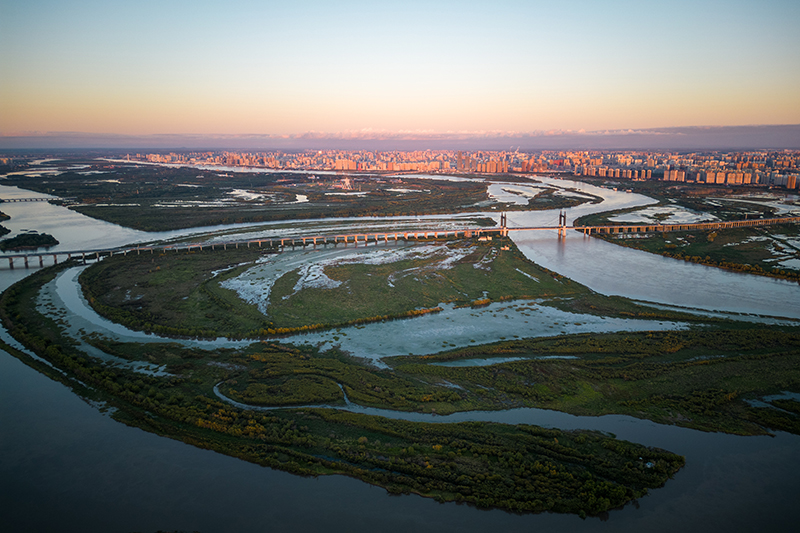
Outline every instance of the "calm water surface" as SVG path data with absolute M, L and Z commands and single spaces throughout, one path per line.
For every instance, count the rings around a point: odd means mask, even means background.
M 538 410 L 459 414 L 455 417 L 531 423 L 567 428 L 589 428 L 612 432 L 620 437 L 687 455 L 687 465 L 674 479 L 633 505 L 611 512 L 606 520 L 557 515 L 515 515 L 500 511 L 480 511 L 464 505 L 441 504 L 416 496 L 390 497 L 385 491 L 342 476 L 307 479 L 260 467 L 121 425 L 65 388 L 0 351 L 0 531 L 154 531 L 160 530 L 235 531 L 630 531 L 797 531 L 795 512 L 800 495 L 800 437 L 780 433 L 774 437 L 742 437 L 705 433 L 617 416 L 590 418 Z M 792 284 L 774 284 L 770 298 L 778 297 L 778 306 L 752 291 L 768 290 L 773 281 L 711 270 L 685 270 L 678 261 L 647 263 L 648 254 L 633 253 L 593 240 L 571 235 L 563 242 L 539 234 L 516 240 L 532 260 L 603 292 L 622 294 L 629 290 L 642 299 L 797 317 L 800 294 Z M 107 242 L 109 246 L 159 237 L 95 221 L 47 204 L 5 204 L 2 209 L 13 216 L 7 227 L 51 232 L 69 249 L 80 248 L 82 242 Z M 703 297 L 683 303 L 687 284 L 697 277 L 713 286 Z M 0 270 L 0 289 L 25 276 L 25 270 Z M 726 301 L 725 284 L 737 284 L 740 302 Z M 643 201 L 621 192 L 614 205 Z M 512 215 L 510 221 L 528 225 L 522 214 Z M 630 262 L 634 278 L 619 268 Z M 612 250 L 626 257 L 619 265 Z M 714 300 L 722 292 L 722 305 Z M 10 191 L 0 187 L 2 197 Z

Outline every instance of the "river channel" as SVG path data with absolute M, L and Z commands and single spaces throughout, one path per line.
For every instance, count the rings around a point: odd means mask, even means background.
M 599 519 L 552 514 L 517 515 L 497 510 L 483 511 L 464 505 L 438 503 L 418 496 L 389 496 L 386 491 L 340 475 L 308 479 L 264 468 L 122 425 L 100 410 L 4 352 L 0 352 L 0 527 L 4 531 L 322 531 L 580 531 L 796 531 L 795 514 L 800 493 L 800 437 L 783 433 L 770 437 L 738 437 L 657 424 L 622 416 L 580 417 L 536 409 L 429 417 L 430 421 L 485 420 L 607 431 L 621 438 L 664 448 L 686 456 L 687 464 L 665 487 L 651 491 L 649 496 Z M 668 304 L 739 313 L 800 318 L 800 289 L 799 285 L 724 271 L 657 257 L 571 233 L 563 240 L 545 232 L 511 234 L 517 244 L 531 260 L 602 292 Z M 64 249 L 96 248 L 178 237 L 198 230 L 148 234 L 93 220 L 65 209 L 44 203 L 3 205 L 3 210 L 13 217 L 4 224 L 13 230 L 32 229 L 55 234 Z M 568 209 L 569 221 L 591 210 L 604 210 L 651 203 L 649 198 L 554 180 L 552 181 L 607 198 L 604 203 Z M 514 212 L 509 215 L 510 225 L 525 226 L 552 224 L 553 212 Z M 0 290 L 25 276 L 26 270 L 0 270 Z M 36 194 L 0 186 L 0 196 Z

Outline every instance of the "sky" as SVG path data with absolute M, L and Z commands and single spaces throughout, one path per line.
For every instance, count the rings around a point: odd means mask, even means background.
M 800 4 L 797 0 L 648 2 L 571 0 L 417 1 L 209 1 L 0 0 L 0 137 L 59 132 L 85 132 L 131 136 L 174 135 L 361 136 L 551 132 L 576 132 L 697 126 L 800 124 Z

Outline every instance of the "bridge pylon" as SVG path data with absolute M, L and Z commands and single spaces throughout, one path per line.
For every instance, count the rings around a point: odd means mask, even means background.
M 558 233 L 560 239 L 566 236 L 566 229 L 567 217 L 566 212 L 562 210 L 559 214 Z
M 501 233 L 500 231 L 501 236 L 507 236 L 508 234 L 507 223 L 507 215 L 504 211 L 501 215 L 500 219 Z

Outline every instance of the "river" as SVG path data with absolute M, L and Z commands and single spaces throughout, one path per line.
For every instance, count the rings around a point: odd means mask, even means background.
M 0 523 L 3 531 L 155 531 L 159 530 L 212 531 L 486 531 L 665 531 L 686 530 L 723 531 L 795 531 L 795 509 L 800 493 L 800 437 L 779 432 L 775 437 L 742 437 L 701 432 L 618 416 L 580 417 L 538 410 L 461 414 L 454 417 L 516 422 L 524 421 L 563 428 L 588 428 L 611 432 L 623 438 L 685 454 L 688 463 L 666 486 L 602 519 L 549 514 L 516 515 L 497 510 L 483 511 L 464 505 L 438 503 L 418 496 L 390 496 L 383 490 L 343 476 L 308 479 L 264 468 L 119 424 L 101 410 L 7 354 L 0 352 Z M 659 258 L 571 233 L 562 241 L 543 232 L 533 235 L 511 234 L 529 258 L 604 293 L 629 295 L 645 300 L 738 312 L 799 317 L 799 286 Z M 147 234 L 96 221 L 59 207 L 38 203 L 4 205 L 2 209 L 13 217 L 4 224 L 11 229 L 34 229 L 55 234 L 66 250 L 84 247 L 84 243 L 102 241 L 105 247 L 191 233 Z M 608 206 L 649 203 L 645 197 L 602 190 Z M 532 225 L 554 213 L 510 213 L 511 224 Z M 0 270 L 0 289 L 27 275 L 25 270 Z M 599 206 L 580 206 L 568 210 L 569 220 Z M 732 283 L 739 297 L 735 301 L 719 291 Z M 32 193 L 0 186 L 0 196 Z M 574 185 L 597 195 L 588 185 Z

